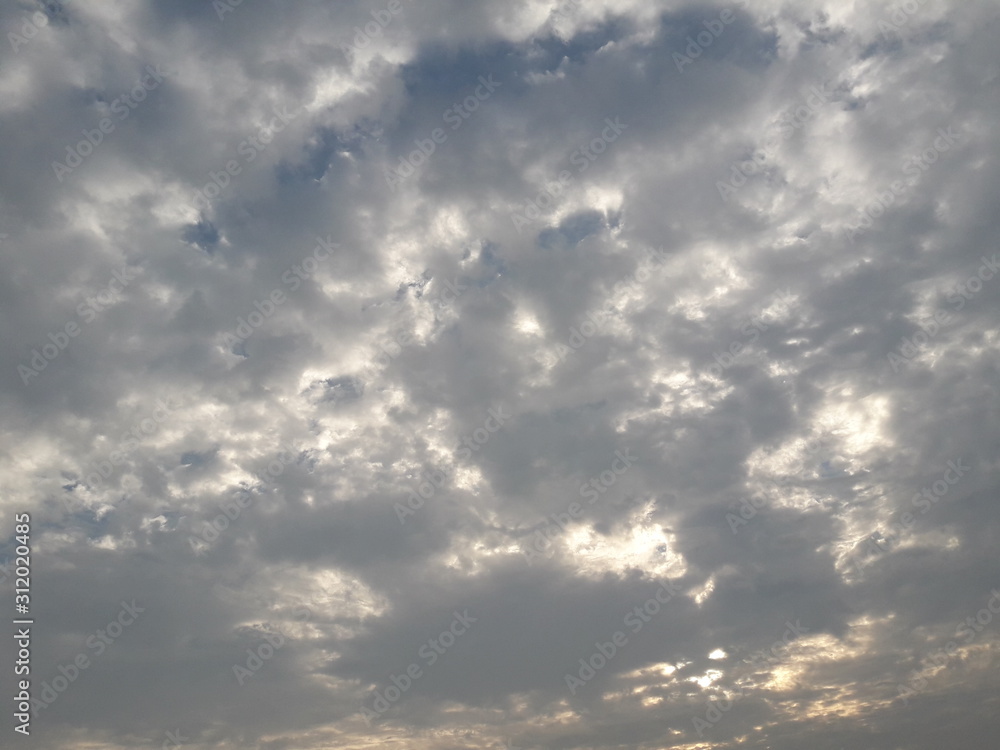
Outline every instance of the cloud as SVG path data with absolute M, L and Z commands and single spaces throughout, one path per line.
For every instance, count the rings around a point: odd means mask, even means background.
M 0 12 L 0 129 L 9 157 L 0 164 L 0 336 L 9 365 L 0 374 L 3 565 L 18 558 L 17 513 L 31 515 L 31 691 L 39 696 L 133 599 L 146 610 L 31 720 L 30 747 L 310 748 L 401 743 L 408 747 L 911 747 L 983 743 L 994 730 L 996 623 L 976 620 L 997 589 L 997 408 L 996 153 L 992 3 L 936 0 L 883 9 L 833 3 L 569 2 L 227 3 L 99 5 L 23 1 Z M 4 568 L 3 601 L 14 602 L 16 575 Z M 476 618 L 459 636 L 456 615 Z M 0 682 L 16 696 L 13 669 Z

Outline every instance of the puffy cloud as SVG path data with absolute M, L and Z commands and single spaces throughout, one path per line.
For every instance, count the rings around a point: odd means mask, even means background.
M 316 747 L 404 743 L 406 747 L 930 747 L 981 742 L 991 728 L 997 597 L 997 265 L 993 3 L 933 0 L 885 8 L 832 3 L 522 2 L 198 3 L 20 3 L 0 13 L 0 127 L 8 156 L 0 166 L 0 336 L 9 365 L 0 373 L 4 529 L 32 514 L 32 693 L 56 696 L 31 720 L 36 747 Z M 132 599 L 145 610 L 116 637 L 110 624 Z M 59 690 L 78 653 L 91 662 Z M 10 535 L 0 555 L 13 562 L 18 541 Z

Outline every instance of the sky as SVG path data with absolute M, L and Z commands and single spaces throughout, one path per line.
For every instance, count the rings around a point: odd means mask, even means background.
M 0 605 L 11 621 L 0 670 L 3 746 L 63 750 L 365 750 L 734 750 L 914 750 L 991 746 L 1000 728 L 1000 512 L 1000 217 L 999 4 L 993 0 L 753 0 L 722 3 L 664 0 L 172 0 L 11 0 L 0 7 L 0 563 Z

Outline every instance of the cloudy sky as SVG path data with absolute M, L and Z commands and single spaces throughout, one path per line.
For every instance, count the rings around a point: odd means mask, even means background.
M 0 545 L 2 610 L 14 619 L 16 539 L 30 525 L 30 737 L 16 733 L 16 638 L 3 644 L 4 746 L 74 750 L 394 748 L 916 750 L 993 745 L 1000 726 L 1000 513 L 1000 344 L 998 18 L 996 0 L 676 2 L 672 0 L 93 0 L 8 0 L 0 10 L 0 345 Z

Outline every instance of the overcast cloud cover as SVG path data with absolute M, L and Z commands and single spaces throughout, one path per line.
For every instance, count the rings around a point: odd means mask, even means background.
M 14 615 L 15 513 L 31 515 L 31 737 L 14 732 L 15 638 L 4 638 L 2 746 L 78 750 L 399 748 L 906 750 L 995 746 L 1000 724 L 1000 513 L 1000 359 L 999 4 L 994 0 L 754 0 L 721 4 L 664 0 L 244 0 L 8 0 L 0 11 L 0 343 L 2 611 Z

